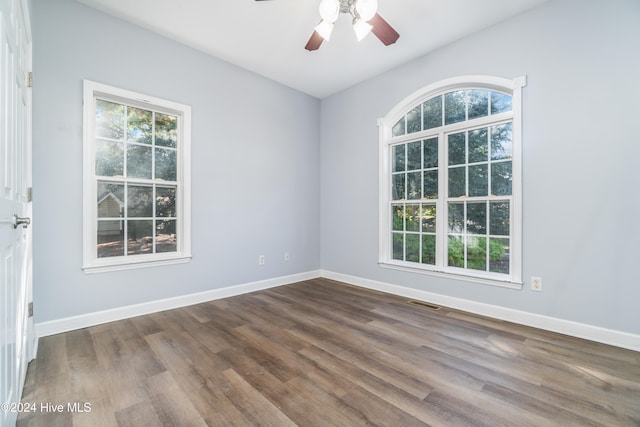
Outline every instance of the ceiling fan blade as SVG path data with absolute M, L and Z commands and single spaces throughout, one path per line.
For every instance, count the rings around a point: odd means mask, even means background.
M 314 31 L 312 35 L 306 45 L 305 44 L 305 49 L 309 51 L 313 51 L 318 49 L 324 40 L 317 31 Z
M 380 15 L 376 13 L 374 17 L 367 22 L 373 26 L 372 31 L 375 36 L 386 46 L 395 43 L 399 37 L 399 33 L 394 29 L 390 25 L 387 21 L 383 19 Z

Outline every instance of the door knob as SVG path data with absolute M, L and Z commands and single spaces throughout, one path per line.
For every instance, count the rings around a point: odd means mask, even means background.
M 14 213 L 13 225 L 14 229 L 21 225 L 24 227 L 22 228 L 26 228 L 30 225 L 31 219 L 28 217 L 19 217 L 15 214 Z

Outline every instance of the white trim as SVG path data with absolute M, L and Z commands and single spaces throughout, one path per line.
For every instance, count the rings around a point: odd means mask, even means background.
M 429 99 L 438 94 L 444 93 L 453 90 L 461 90 L 467 88 L 480 88 L 499 91 L 502 92 L 506 89 L 513 91 L 520 89 L 526 85 L 526 76 L 522 76 L 511 79 L 486 75 L 469 75 L 453 77 L 436 82 L 415 91 L 401 101 L 383 118 L 378 121 L 378 125 L 385 124 L 391 127 L 411 108 L 420 103 Z
M 523 175 L 522 170 L 522 149 L 523 145 L 522 134 L 522 89 L 526 84 L 526 76 L 522 76 L 515 79 L 512 96 L 513 125 L 512 130 L 512 175 L 518 179 L 512 179 L 512 197 L 511 230 L 512 235 L 510 246 L 510 263 L 511 280 L 514 282 L 522 282 L 522 249 L 523 231 L 522 227 L 523 219 L 522 199 L 523 201 L 522 188 Z
M 522 282 L 514 282 L 492 278 L 490 273 L 486 274 L 487 277 L 482 277 L 477 273 L 485 273 L 483 272 L 468 272 L 462 268 L 458 274 L 448 271 L 431 270 L 424 268 L 415 267 L 413 263 L 394 262 L 388 261 L 390 262 L 380 262 L 378 263 L 380 267 L 390 269 L 414 273 L 429 275 L 442 278 L 462 280 L 469 282 L 520 290 L 524 287 Z
M 399 269 L 411 268 L 413 272 L 438 275 L 455 279 L 461 274 L 466 276 L 467 272 L 461 273 L 445 264 L 446 244 L 447 181 L 439 178 L 439 199 L 428 200 L 436 204 L 438 211 L 436 223 L 436 265 L 432 267 L 423 264 L 402 262 L 392 259 L 391 214 L 389 207 L 391 203 L 391 146 L 437 136 L 439 147 L 439 177 L 447 176 L 447 165 L 446 138 L 451 132 L 498 124 L 506 120 L 513 124 L 512 135 L 513 152 L 511 161 L 513 174 L 510 216 L 510 263 L 509 274 L 486 274 L 467 269 L 468 275 L 475 278 L 468 281 L 518 289 L 522 289 L 522 153 L 522 131 L 521 127 L 522 113 L 522 89 L 526 84 L 526 75 L 511 79 L 485 75 L 471 75 L 449 78 L 426 86 L 414 92 L 391 109 L 386 116 L 377 120 L 379 131 L 379 189 L 378 262 L 381 266 Z M 392 130 L 395 123 L 407 114 L 409 110 L 432 98 L 454 90 L 477 89 L 479 88 L 509 94 L 512 98 L 512 111 L 465 121 L 396 137 L 392 137 Z M 404 202 L 421 203 L 419 199 Z M 492 200 L 488 196 L 480 200 Z
M 164 259 L 156 256 L 148 255 L 140 255 L 140 259 L 136 256 L 134 260 L 124 260 L 116 265 L 112 263 L 108 264 L 100 265 L 100 258 L 93 266 L 83 267 L 84 274 L 91 274 L 115 271 L 121 271 L 134 269 L 187 263 L 191 261 L 192 257 L 190 256 L 169 256 Z
M 36 358 L 38 347 L 39 342 L 35 324 L 33 320 L 33 315 L 27 319 L 27 347 L 26 360 L 29 361 L 33 360 Z M 25 374 L 26 376 L 26 369 Z
M 361 287 L 427 302 L 493 318 L 533 327 L 544 330 L 563 334 L 640 352 L 640 335 L 619 331 L 577 322 L 508 308 L 430 292 L 387 283 L 343 274 L 330 271 L 322 270 L 320 275 L 325 278 Z
M 83 269 L 86 274 L 132 269 L 134 268 L 190 262 L 191 256 L 191 106 L 87 80 L 83 80 L 83 237 Z M 104 99 L 180 116 L 178 131 L 180 135 L 179 144 L 176 148 L 177 158 L 177 176 L 175 181 L 178 202 L 176 206 L 177 215 L 176 226 L 178 236 L 177 251 L 157 254 L 98 258 L 96 253 L 97 235 L 96 230 L 97 206 L 96 202 L 97 182 L 95 174 L 95 148 L 93 143 L 95 127 L 95 98 Z M 161 181 L 149 180 L 150 184 L 162 186 Z M 114 178 L 118 181 L 127 182 L 122 178 Z
M 138 316 L 239 295 L 321 277 L 352 285 L 427 302 L 493 318 L 533 327 L 636 351 L 640 351 L 640 335 L 600 327 L 576 322 L 449 296 L 325 270 L 313 270 L 302 273 L 227 287 L 181 296 L 65 318 L 35 324 L 36 337 L 42 337 Z M 33 355 L 34 359 L 37 348 L 37 340 Z
M 42 337 L 84 328 L 110 322 L 172 309 L 239 295 L 320 277 L 320 270 L 307 272 L 225 287 L 197 293 L 121 307 L 113 309 L 90 313 L 35 324 L 37 336 Z
M 386 241 L 389 237 L 388 228 L 390 221 L 389 217 L 390 213 L 386 212 L 390 195 L 390 189 L 389 180 L 391 176 L 390 164 L 388 151 L 381 147 L 379 149 L 379 170 L 378 174 L 379 188 L 378 208 L 379 212 L 378 249 L 378 261 L 390 259 L 389 250 L 391 244 Z M 377 120 L 379 135 L 379 141 L 386 141 L 390 139 L 391 135 L 391 126 L 385 125 L 385 120 L 381 118 Z

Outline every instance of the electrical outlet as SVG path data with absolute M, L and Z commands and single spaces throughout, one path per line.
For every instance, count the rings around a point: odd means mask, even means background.
M 531 289 L 534 291 L 538 291 L 538 292 L 542 291 L 542 278 L 540 277 L 536 277 L 532 276 L 531 279 Z
M 260 255 L 259 257 L 259 261 L 258 264 L 261 265 L 265 265 L 265 257 L 264 255 Z
M 287 262 L 291 259 L 290 258 L 289 252 L 285 252 L 284 255 L 284 261 Z

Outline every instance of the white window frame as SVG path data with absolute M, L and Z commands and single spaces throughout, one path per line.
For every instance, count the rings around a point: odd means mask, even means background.
M 385 117 L 378 119 L 379 139 L 379 266 L 388 268 L 516 289 L 522 289 L 522 116 L 522 89 L 526 84 L 526 76 L 509 79 L 493 76 L 477 75 L 450 78 L 434 83 L 416 91 L 397 104 Z M 396 260 L 392 256 L 391 226 L 392 222 L 391 207 L 392 145 L 400 143 L 437 136 L 439 140 L 439 170 L 448 168 L 446 162 L 445 138 L 450 134 L 466 128 L 492 124 L 504 120 L 512 120 L 512 207 L 510 213 L 510 274 L 507 275 L 453 267 L 449 267 L 444 263 L 447 231 L 447 219 L 444 215 L 447 201 L 446 192 L 446 184 L 443 179 L 439 179 L 439 196 L 437 200 L 436 235 L 436 258 L 441 261 L 436 266 Z M 436 96 L 463 89 L 485 89 L 510 94 L 512 98 L 512 111 L 491 116 L 479 118 L 395 137 L 392 136 L 392 127 L 414 107 Z M 444 171 L 438 175 L 444 177 Z
M 83 178 L 83 269 L 86 274 L 190 262 L 191 256 L 191 107 L 186 105 L 91 81 L 83 80 Z M 177 247 L 176 252 L 170 252 L 97 258 L 97 188 L 98 178 L 95 173 L 95 137 L 96 97 L 127 105 L 170 113 L 179 117 L 177 153 L 176 225 Z

